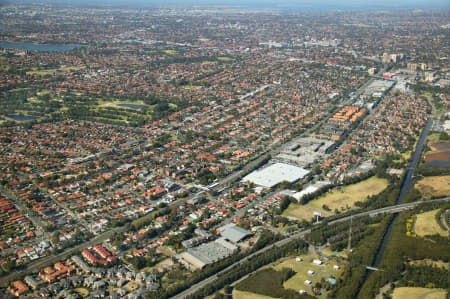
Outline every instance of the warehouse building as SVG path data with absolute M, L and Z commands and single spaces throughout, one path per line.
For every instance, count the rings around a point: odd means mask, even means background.
M 276 163 L 262 169 L 254 171 L 248 175 L 243 178 L 242 182 L 252 182 L 257 185 L 267 188 L 271 188 L 284 181 L 287 181 L 291 183 L 295 182 L 305 177 L 309 173 L 310 172 L 302 167 L 300 167 L 284 163 Z
M 194 247 L 188 249 L 184 252 L 178 255 L 177 258 L 179 261 L 187 267 L 193 269 L 203 269 L 206 265 L 214 263 L 230 256 L 238 251 L 238 247 L 227 241 L 223 238 L 216 239 L 217 240 Z
M 233 243 L 237 243 L 243 240 L 248 237 L 253 235 L 252 233 L 240 227 L 233 223 L 231 223 L 216 229 L 217 233 L 221 234 L 222 237 L 233 242 Z

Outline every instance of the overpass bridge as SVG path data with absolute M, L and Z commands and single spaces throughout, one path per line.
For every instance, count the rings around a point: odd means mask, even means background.
M 400 204 L 396 205 L 373 210 L 365 212 L 358 213 L 354 215 L 348 216 L 335 220 L 328 222 L 328 225 L 333 225 L 337 223 L 348 221 L 352 218 L 356 218 L 368 216 L 373 217 L 377 216 L 381 214 L 391 214 L 413 209 L 418 206 L 422 204 L 427 204 L 443 202 L 450 202 L 450 197 L 445 197 L 445 198 L 423 201 L 419 201 L 410 203 Z

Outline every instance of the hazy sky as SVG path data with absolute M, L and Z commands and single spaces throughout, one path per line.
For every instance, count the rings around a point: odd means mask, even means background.
M 190 5 L 222 5 L 245 6 L 276 7 L 282 7 L 286 6 L 295 7 L 328 7 L 332 8 L 343 7 L 355 8 L 370 7 L 402 7 L 406 8 L 423 7 L 446 7 L 450 8 L 450 0 L 371 0 L 367 1 L 361 0 L 39 0 L 0 0 L 0 2 L 14 3 L 21 2 L 46 2 L 67 3 L 76 4 L 74 3 L 93 4 L 140 4 L 163 5 L 169 4 Z

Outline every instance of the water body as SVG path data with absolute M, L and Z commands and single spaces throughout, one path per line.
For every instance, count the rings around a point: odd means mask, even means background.
M 433 160 L 433 161 L 426 163 L 425 164 L 425 165 L 436 166 L 450 166 L 450 161 L 444 160 Z
M 426 161 L 425 165 L 438 166 L 449 166 L 450 164 L 450 142 L 441 142 L 437 143 L 432 143 L 431 146 L 433 150 L 433 152 L 429 153 L 425 156 L 425 161 Z
M 40 118 L 38 117 L 33 116 L 19 115 L 7 115 L 6 117 L 10 118 L 16 121 L 21 122 L 33 120 Z
M 117 104 L 117 106 L 129 108 L 133 109 L 140 110 L 145 107 L 145 105 L 131 104 Z
M 413 182 L 412 176 L 416 167 L 426 139 L 429 130 L 432 122 L 430 118 L 427 122 L 424 130 L 416 147 L 415 153 L 409 167 L 401 188 L 400 194 L 396 202 L 396 205 L 401 204 L 405 196 L 410 190 L 412 186 Z M 380 247 L 376 255 L 375 260 L 372 266 L 376 268 L 378 267 L 383 257 L 384 253 L 392 232 L 393 227 L 397 219 L 398 214 L 394 214 L 393 220 L 391 222 L 383 239 Z M 370 275 L 366 269 L 366 275 L 364 281 L 362 285 L 365 283 Z M 359 299 L 359 292 L 362 288 L 362 286 L 355 297 L 355 298 Z
M 14 49 L 29 50 L 35 51 L 50 52 L 63 52 L 68 51 L 79 48 L 86 47 L 82 45 L 62 45 L 44 44 L 22 43 L 21 43 L 0 42 L 0 48 Z

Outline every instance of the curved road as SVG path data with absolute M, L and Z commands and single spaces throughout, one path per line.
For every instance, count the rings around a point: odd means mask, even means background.
M 419 299 L 426 299 L 427 296 L 435 293 L 444 293 L 444 295 L 447 294 L 447 291 L 443 290 L 433 290 L 435 291 L 430 291 L 423 294 Z

